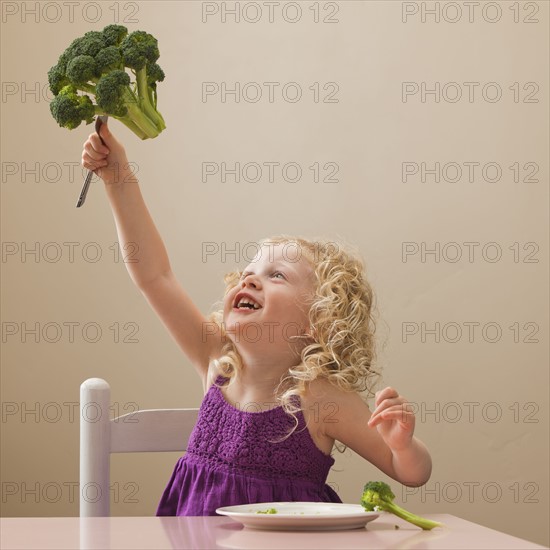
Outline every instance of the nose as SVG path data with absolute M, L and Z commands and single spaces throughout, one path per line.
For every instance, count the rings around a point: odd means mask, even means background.
M 248 286 L 252 286 L 253 288 L 257 288 L 261 287 L 261 284 L 259 280 L 256 275 L 252 274 L 248 274 L 242 282 L 241 288 L 245 288 Z

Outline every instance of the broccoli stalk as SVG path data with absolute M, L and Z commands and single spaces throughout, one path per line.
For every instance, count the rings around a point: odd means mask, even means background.
M 361 503 L 366 511 L 384 511 L 392 513 L 401 518 L 425 530 L 430 530 L 436 527 L 444 526 L 442 523 L 423 518 L 417 515 L 410 513 L 393 502 L 395 496 L 388 484 L 381 482 L 368 482 L 364 487 Z
M 120 47 L 124 65 L 132 70 L 136 79 L 138 103 L 140 107 L 145 113 L 157 126 L 160 132 L 166 128 L 164 120 L 156 108 L 156 100 L 153 101 L 153 95 L 156 95 L 156 82 L 164 80 L 164 73 L 156 63 L 159 57 L 158 40 L 151 35 L 143 31 L 135 31 L 129 35 L 121 42 Z
M 150 138 L 156 137 L 160 132 L 155 122 L 150 119 L 140 106 L 138 99 L 132 91 L 130 87 L 130 77 L 125 71 L 119 70 L 114 70 L 102 77 L 98 82 L 96 88 L 96 100 L 98 105 L 105 113 L 115 117 L 125 123 L 130 121 L 141 130 L 140 131 Z
M 50 88 L 55 97 L 50 104 L 51 113 L 60 126 L 71 129 L 77 128 L 83 120 L 88 124 L 94 121 L 94 115 L 107 115 L 119 120 L 142 139 L 155 138 L 167 127 L 157 108 L 157 82 L 164 81 L 164 73 L 156 62 L 159 56 L 157 40 L 143 31 L 136 31 L 130 34 L 125 26 L 109 25 L 101 31 L 91 31 L 73 41 L 59 58 L 58 63 L 47 72 Z M 134 83 L 125 69 L 129 69 L 135 77 Z
M 153 93 L 149 84 L 147 72 L 144 68 L 136 72 L 137 91 L 141 108 L 150 119 L 155 122 L 160 132 L 166 128 L 164 120 L 158 111 L 157 111 L 153 102 Z

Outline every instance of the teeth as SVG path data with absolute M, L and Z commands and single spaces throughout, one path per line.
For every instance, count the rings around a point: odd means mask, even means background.
M 238 308 L 246 304 L 252 305 L 253 307 L 253 309 L 260 309 L 260 308 L 259 304 L 258 304 L 252 300 L 247 298 L 243 298 L 241 299 L 240 299 L 238 304 L 237 305 Z

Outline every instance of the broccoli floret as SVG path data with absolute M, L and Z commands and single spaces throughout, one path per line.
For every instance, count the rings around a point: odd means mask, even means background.
M 81 37 L 74 40 L 69 47 L 69 49 L 73 56 L 82 55 L 94 56 L 105 47 L 105 41 L 101 32 L 95 31 L 89 31 Z
M 151 35 L 143 31 L 135 31 L 128 35 L 122 42 L 120 46 L 124 64 L 133 71 L 136 77 L 138 99 L 141 107 L 147 115 L 157 126 L 160 132 L 166 127 L 163 119 L 156 109 L 156 82 L 164 79 L 164 73 L 160 67 L 156 62 L 160 56 L 157 39 Z M 153 91 L 151 84 L 155 86 Z
M 79 68 L 76 72 L 81 82 L 74 82 L 67 73 L 68 68 L 75 59 L 81 56 L 93 57 L 99 53 L 105 46 L 104 40 L 97 36 L 102 34 L 92 32 L 86 34 L 82 37 L 75 39 L 60 56 L 56 65 L 51 68 L 48 73 L 48 78 L 50 89 L 54 95 L 58 94 L 62 88 L 68 85 L 75 85 L 79 90 L 93 93 L 93 90 L 85 90 L 84 87 L 76 84 L 86 84 L 87 80 L 82 80 L 83 77 Z
M 89 83 L 95 83 L 98 76 L 98 67 L 93 57 L 85 55 L 80 55 L 73 58 L 67 65 L 66 72 L 66 76 L 73 85 L 85 91 L 92 93 L 95 91 L 93 85 L 89 85 Z
M 160 55 L 157 39 L 151 35 L 143 31 L 134 31 L 125 38 L 120 45 L 125 65 L 137 71 L 146 67 L 146 65 L 156 63 Z
M 121 121 L 142 139 L 154 138 L 167 127 L 163 118 L 157 110 L 157 83 L 164 80 L 164 73 L 156 62 L 160 56 L 157 39 L 142 30 L 128 34 L 128 29 L 120 25 L 109 25 L 101 31 L 90 31 L 72 41 L 48 73 L 48 82 L 54 97 L 51 108 L 52 114 L 60 125 L 70 129 L 76 128 L 82 121 L 93 122 L 95 115 L 108 115 Z M 85 113 L 76 124 L 77 105 Z M 69 101 L 74 112 L 69 116 L 61 115 L 68 109 Z M 130 74 L 136 76 L 133 81 Z
M 156 63 L 155 63 L 148 67 L 147 72 L 147 88 L 148 98 L 150 103 L 155 109 L 156 113 L 159 118 L 163 129 L 166 127 L 164 120 L 161 114 L 156 110 L 157 106 L 157 82 L 164 82 L 165 74 L 161 67 Z
M 105 43 L 108 46 L 118 46 L 122 41 L 128 34 L 128 29 L 121 25 L 112 24 L 105 27 L 102 32 Z
M 62 88 L 66 86 L 70 85 L 70 81 L 66 75 L 64 67 L 63 70 L 59 64 L 52 67 L 48 72 L 48 80 L 50 89 L 55 96 L 59 94 Z
M 156 63 L 154 63 L 148 67 L 147 75 L 148 79 L 148 85 L 156 87 L 156 82 L 161 82 L 165 79 L 165 74 L 161 67 Z
M 50 104 L 50 110 L 53 116 L 60 126 L 72 129 L 76 128 L 84 121 L 91 124 L 96 114 L 96 109 L 90 98 L 86 95 L 78 95 L 76 88 L 72 86 L 66 86 L 60 90 L 59 94 L 54 98 Z
M 96 87 L 96 100 L 99 107 L 105 112 L 112 113 L 113 116 L 124 117 L 128 114 L 128 108 L 127 104 L 129 99 L 126 95 L 126 89 L 130 83 L 130 77 L 125 71 L 117 70 L 109 73 L 101 78 Z M 135 102 L 135 98 L 132 100 Z
M 100 75 L 115 70 L 123 70 L 124 66 L 121 53 L 118 47 L 114 46 L 108 46 L 100 51 L 95 57 L 95 62 L 97 66 L 97 70 Z
M 413 514 L 396 505 L 393 501 L 395 497 L 389 485 L 383 482 L 368 482 L 364 487 L 363 494 L 361 500 L 361 505 L 368 511 L 384 511 L 392 513 L 405 520 L 425 530 L 430 530 L 436 527 L 444 526 L 442 523 L 429 520 Z

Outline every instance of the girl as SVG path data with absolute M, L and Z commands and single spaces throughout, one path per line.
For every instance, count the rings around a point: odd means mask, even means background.
M 261 241 L 254 259 L 242 272 L 228 273 L 222 307 L 207 318 L 203 316 L 172 274 L 166 250 L 142 198 L 136 177 L 131 173 L 123 146 L 103 123 L 99 136 L 93 132 L 83 146 L 82 165 L 95 171 L 104 182 L 117 227 L 120 247 L 132 242 L 138 246 L 137 261 L 125 264 L 131 277 L 188 358 L 201 379 L 205 394 L 186 454 L 179 459 L 158 506 L 157 515 L 214 515 L 218 507 L 249 503 L 287 501 L 343 502 L 325 480 L 335 459 L 330 455 L 336 441 L 348 446 L 387 475 L 407 486 L 425 485 L 431 474 L 431 459 L 427 448 L 414 436 L 415 418 L 404 397 L 389 386 L 376 393 L 372 414 L 359 392 L 372 388 L 374 349 L 374 328 L 371 315 L 373 293 L 364 276 L 364 269 L 358 256 L 337 243 L 315 243 L 299 238 L 282 236 Z

